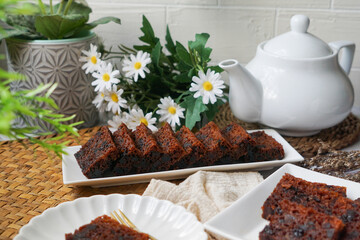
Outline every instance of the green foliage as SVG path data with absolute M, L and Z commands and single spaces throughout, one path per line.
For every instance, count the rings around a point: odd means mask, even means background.
M 89 23 L 89 16 L 92 11 L 91 8 L 83 3 L 73 2 L 73 0 L 63 0 L 59 3 L 53 6 L 51 0 L 49 5 L 44 4 L 42 0 L 38 0 L 38 4 L 28 4 L 35 11 L 30 15 L 17 14 L 22 11 L 6 11 L 3 18 L 7 25 L 6 31 L 0 35 L 0 39 L 12 37 L 18 37 L 26 39 L 62 39 L 75 37 L 86 31 L 90 30 L 101 24 L 105 24 L 110 22 L 114 22 L 120 24 L 120 19 L 113 17 L 105 17 Z
M 56 103 L 50 97 L 57 84 L 42 85 L 33 90 L 19 91 L 10 91 L 10 83 L 14 81 L 24 81 L 25 77 L 16 73 L 9 73 L 0 68 L 0 134 L 10 138 L 19 140 L 25 138 L 29 139 L 30 142 L 38 144 L 48 151 L 53 152 L 60 157 L 62 153 L 66 153 L 63 150 L 68 142 L 56 143 L 54 141 L 62 139 L 68 134 L 72 134 L 78 136 L 77 130 L 75 126 L 82 123 L 80 122 L 67 125 L 66 122 L 74 118 L 75 116 L 64 117 L 66 116 L 56 113 L 57 107 Z M 6 12 L 10 12 L 13 14 L 32 14 L 37 12 L 31 5 L 25 4 L 21 6 L 16 5 L 20 0 L 6 0 L 0 2 L 0 17 L 4 17 Z M 50 124 L 58 134 L 57 136 L 43 139 L 35 137 L 34 133 L 39 127 L 33 126 L 27 121 L 30 119 L 39 119 Z M 37 34 L 32 30 L 30 30 L 34 21 L 34 16 L 22 16 L 18 18 L 10 18 L 13 23 L 28 29 L 28 35 Z M 20 118 L 27 122 L 26 127 L 17 128 L 13 126 L 14 120 Z M 37 134 L 40 135 L 46 135 L 50 133 Z M 0 32 L 3 30 L 0 27 Z
M 215 104 L 203 104 L 201 97 L 195 99 L 189 89 L 192 82 L 192 77 L 197 76 L 199 71 L 206 72 L 208 68 L 220 73 L 223 70 L 217 66 L 208 66 L 212 49 L 206 46 L 207 41 L 210 37 L 208 33 L 195 34 L 195 40 L 188 42 L 187 48 L 179 42 L 174 42 L 170 33 L 169 27 L 166 31 L 165 42 L 164 48 L 160 42 L 147 18 L 144 15 L 141 30 L 143 34 L 139 39 L 144 44 L 134 46 L 135 50 L 140 51 L 141 50 L 150 54 L 152 62 L 147 66 L 151 72 L 147 74 L 145 79 L 140 78 L 136 83 L 132 84 L 128 83 L 125 76 L 120 77 L 124 80 L 120 82 L 120 88 L 124 89 L 123 97 L 128 100 L 130 106 L 137 104 L 143 111 L 147 112 L 151 111 L 155 114 L 156 110 L 161 98 L 169 96 L 186 109 L 184 124 L 191 129 L 205 116 L 210 120 L 214 118 L 219 106 L 225 102 L 219 99 Z M 107 59 L 114 57 L 114 55 L 121 58 L 135 51 L 131 49 L 119 46 L 120 52 L 106 51 L 104 52 Z

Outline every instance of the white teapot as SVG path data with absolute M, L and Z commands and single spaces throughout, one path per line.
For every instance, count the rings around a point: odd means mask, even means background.
M 244 68 L 234 59 L 222 61 L 219 66 L 228 72 L 230 82 L 229 103 L 234 116 L 246 122 L 257 122 L 276 129 L 282 134 L 290 136 L 307 136 L 315 134 L 321 130 L 335 125 L 345 119 L 350 112 L 354 101 L 354 91 L 348 76 L 352 63 L 356 44 L 348 41 L 338 41 L 327 44 L 307 31 L 310 22 L 308 17 L 303 15 L 294 15 L 291 20 L 291 31 L 278 36 L 268 41 L 261 43 L 257 48 L 256 56 Z M 339 61 L 338 56 L 340 49 L 343 50 Z

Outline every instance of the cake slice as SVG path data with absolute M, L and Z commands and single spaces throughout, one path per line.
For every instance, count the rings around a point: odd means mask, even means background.
M 128 129 L 124 123 L 119 126 L 118 130 L 113 133 L 113 139 L 116 146 L 118 150 L 118 158 L 113 169 L 114 175 L 118 176 L 120 175 L 135 174 L 140 172 L 141 167 L 146 167 L 141 165 L 146 162 L 142 159 L 142 154 L 140 150 L 136 146 L 133 137 L 132 131 Z
M 121 224 L 117 221 L 106 215 L 103 215 L 93 220 L 88 224 L 82 226 L 73 233 L 65 234 L 65 239 L 68 240 L 100 240 L 98 239 L 105 240 L 112 240 L 116 239 L 129 240 L 149 240 L 149 235 L 144 233 L 138 232 L 126 226 Z
M 342 197 L 346 197 L 346 189 L 345 187 L 329 185 L 322 183 L 315 183 L 304 180 L 300 178 L 296 178 L 290 174 L 286 173 L 281 179 L 269 197 L 267 198 L 262 207 L 263 212 L 262 217 L 268 219 L 278 211 L 278 204 L 281 200 L 286 199 L 297 203 L 306 206 L 310 206 L 319 211 L 326 213 L 331 214 L 331 209 L 326 206 L 330 206 L 334 204 L 337 198 Z M 323 208 L 323 210 L 319 210 L 319 208 Z
M 251 162 L 255 162 L 273 160 L 278 160 L 283 159 L 285 154 L 284 151 L 283 146 L 275 140 L 275 139 L 268 135 L 263 131 L 258 131 L 250 133 L 250 135 L 253 140 L 254 145 L 253 146 L 249 151 L 247 160 Z
M 155 137 L 152 132 L 145 124 L 142 123 L 138 126 L 137 126 L 135 131 L 133 132 L 134 136 L 135 143 L 137 148 L 141 151 L 143 159 L 143 163 L 138 166 L 139 170 L 139 172 L 145 173 L 146 172 L 150 172 L 157 171 L 156 166 L 159 164 L 156 162 L 161 161 L 161 149 L 158 144 Z
M 118 150 L 112 138 L 110 130 L 104 125 L 89 141 L 85 143 L 77 153 L 75 153 L 75 157 L 81 169 L 83 174 L 88 178 L 95 178 L 107 176 L 112 175 L 111 170 L 113 167 L 118 156 Z
M 256 145 L 254 141 L 251 137 L 241 126 L 234 122 L 232 122 L 232 123 L 225 127 L 221 132 L 223 136 L 227 139 L 230 144 L 231 148 L 230 155 L 230 162 L 228 163 L 238 163 L 245 160 L 244 159 L 244 158 L 247 154 L 250 146 Z
M 197 139 L 194 133 L 190 131 L 190 129 L 185 126 L 183 126 L 179 131 L 175 133 L 175 135 L 178 140 L 183 147 L 185 151 L 185 153 L 181 160 L 176 163 L 172 166 L 172 169 L 182 169 L 191 167 L 195 165 L 199 165 L 196 163 L 201 162 L 202 157 L 203 158 L 206 151 L 205 147 L 201 142 L 199 139 Z
M 155 168 L 156 168 L 160 171 L 164 170 L 168 170 L 173 166 L 178 163 L 185 154 L 186 153 L 184 149 L 175 136 L 175 135 L 171 127 L 168 123 L 165 123 L 155 134 L 156 139 L 162 151 L 162 156 L 161 161 L 156 162 L 155 164 Z
M 202 143 L 206 147 L 206 151 L 203 158 L 198 163 L 202 166 L 210 166 L 216 163 L 228 162 L 229 154 L 231 147 L 229 143 L 223 136 L 220 129 L 215 123 L 211 121 L 199 130 L 195 135 Z
M 289 239 L 311 239 L 334 240 L 339 239 L 341 233 L 345 225 L 339 218 L 318 212 L 312 208 L 303 206 L 285 199 L 279 202 L 279 211 L 270 217 L 270 224 L 266 226 L 259 234 L 259 239 L 262 240 Z

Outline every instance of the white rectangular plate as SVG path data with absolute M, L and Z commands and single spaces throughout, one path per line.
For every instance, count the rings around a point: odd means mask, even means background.
M 64 150 L 69 154 L 67 155 L 63 155 L 62 167 L 63 171 L 63 180 L 64 184 L 81 185 L 86 185 L 96 187 L 139 183 L 144 182 L 148 182 L 153 178 L 167 180 L 184 178 L 200 170 L 221 171 L 246 170 L 259 170 L 270 169 L 277 166 L 280 166 L 286 163 L 303 161 L 303 157 L 278 133 L 274 130 L 270 129 L 264 129 L 265 133 L 271 136 L 283 146 L 285 154 L 285 159 L 260 162 L 231 164 L 191 168 L 176 170 L 138 174 L 128 175 L 115 177 L 111 177 L 91 179 L 86 178 L 82 173 L 80 168 L 74 156 L 74 155 L 82 146 L 77 146 L 69 147 Z M 260 131 L 258 130 L 253 130 L 247 132 Z
M 347 188 L 347 197 L 354 200 L 360 196 L 360 183 L 358 183 L 334 177 L 316 172 L 290 164 L 285 164 L 252 190 L 223 211 L 204 224 L 205 228 L 209 231 L 232 240 L 248 240 L 259 239 L 259 233 L 269 222 L 261 217 L 262 212 L 261 208 L 266 199 L 270 195 L 277 184 L 285 173 L 288 173 L 294 176 L 308 181 L 324 183 L 331 185 L 344 186 Z

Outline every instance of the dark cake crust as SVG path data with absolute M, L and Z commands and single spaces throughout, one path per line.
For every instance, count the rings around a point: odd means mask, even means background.
M 275 139 L 268 135 L 263 131 L 258 131 L 250 133 L 251 138 L 253 139 L 254 143 L 253 147 L 249 149 L 248 156 L 248 161 L 259 161 L 278 160 L 283 159 L 285 154 L 284 151 L 283 146 L 275 140 Z
M 311 208 L 303 206 L 285 199 L 279 202 L 279 210 L 276 215 L 271 215 L 270 220 L 270 224 L 265 227 L 260 233 L 259 238 L 261 240 L 290 239 L 314 239 L 334 240 L 339 239 L 341 232 L 345 226 L 341 220 L 333 216 L 321 213 Z
M 111 133 L 109 129 L 104 125 L 87 143 L 86 142 L 76 154 L 75 152 L 75 157 L 84 175 L 89 178 L 96 178 L 111 175 L 111 170 L 114 165 L 116 160 L 118 156 L 118 149 L 113 141 Z
M 161 161 L 161 155 L 162 157 L 161 149 L 157 142 L 155 137 L 152 132 L 145 124 L 141 123 L 140 125 L 136 127 L 136 129 L 133 133 L 136 146 L 141 152 L 144 160 L 140 166 L 139 167 L 139 171 L 143 173 L 146 172 L 150 172 L 157 171 L 156 167 L 154 166 L 159 165 L 155 162 Z
M 197 139 L 194 133 L 190 131 L 190 129 L 185 126 L 183 126 L 175 135 L 178 140 L 183 147 L 185 151 L 185 153 L 182 159 L 171 168 L 175 169 L 184 168 L 188 168 L 193 166 L 197 164 L 196 163 L 200 162 L 202 158 L 203 158 L 206 151 L 205 147 L 201 142 L 199 139 Z
M 200 166 L 211 166 L 217 163 L 228 162 L 229 154 L 231 147 L 229 143 L 223 136 L 220 129 L 215 123 L 211 121 L 198 131 L 195 135 L 198 139 L 202 142 L 206 149 L 206 151 L 203 158 L 198 162 Z
M 155 135 L 157 141 L 161 149 L 163 154 L 162 155 L 161 161 L 157 161 L 157 166 L 154 167 L 158 169 L 159 170 L 168 170 L 173 166 L 179 162 L 186 153 L 182 146 L 177 139 L 171 127 L 168 123 L 165 123 L 158 131 Z
M 107 215 L 103 215 L 91 221 L 91 223 L 82 226 L 73 233 L 65 234 L 65 239 L 68 240 L 112 240 L 116 239 L 127 240 L 148 240 L 150 235 L 138 232 L 126 226 L 121 224 Z
M 131 130 L 129 130 L 125 124 L 121 124 L 118 129 L 118 130 L 113 133 L 114 142 L 118 150 L 119 150 L 118 159 L 113 169 L 114 175 L 118 176 L 119 175 L 133 174 L 140 173 L 140 169 L 139 167 L 144 161 L 142 158 L 142 154 L 136 146 L 133 138 L 133 134 Z
M 251 137 L 241 126 L 234 122 L 232 122 L 232 123 L 225 127 L 221 132 L 223 136 L 227 139 L 230 144 L 231 148 L 230 155 L 230 162 L 228 163 L 238 163 L 245 160 L 243 159 L 248 153 L 249 147 L 255 145 L 254 141 Z

